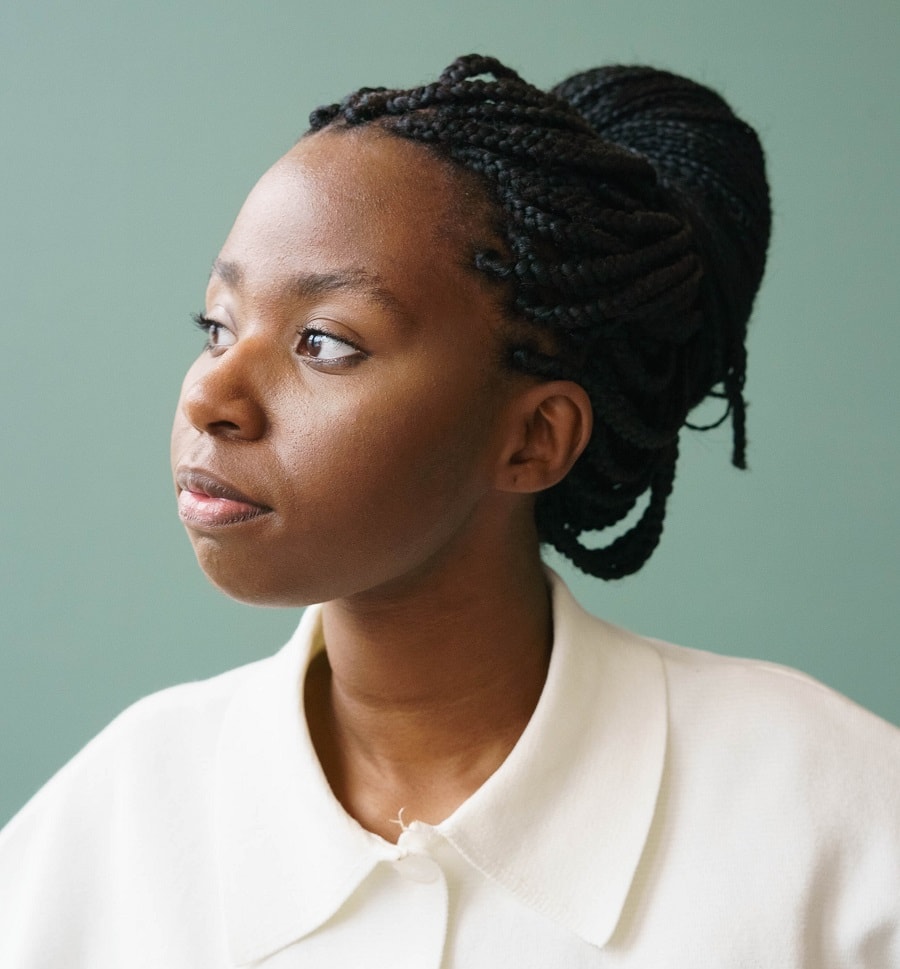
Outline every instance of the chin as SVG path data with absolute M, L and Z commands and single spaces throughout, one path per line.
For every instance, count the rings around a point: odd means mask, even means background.
M 252 606 L 276 608 L 300 608 L 317 603 L 319 599 L 313 595 L 304 596 L 293 589 L 289 590 L 273 587 L 256 582 L 250 583 L 214 575 L 204 570 L 209 581 L 219 590 L 229 597 L 239 602 Z
M 303 589 L 297 587 L 296 577 L 288 578 L 282 574 L 275 575 L 266 567 L 269 563 L 259 562 L 235 562 L 218 547 L 209 548 L 202 542 L 195 542 L 195 552 L 198 563 L 210 583 L 226 595 L 239 602 L 254 606 L 278 608 L 299 608 L 318 602 L 315 588 Z

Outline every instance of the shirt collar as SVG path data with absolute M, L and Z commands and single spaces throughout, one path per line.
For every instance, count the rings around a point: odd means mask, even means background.
M 560 579 L 551 573 L 554 640 L 547 680 L 532 718 L 507 760 L 439 829 L 473 865 L 517 896 L 521 901 L 600 948 L 610 940 L 623 909 L 652 823 L 663 772 L 668 721 L 665 676 L 660 656 L 648 641 L 597 619 L 580 608 Z
M 665 680 L 660 657 L 649 643 L 583 612 L 556 574 L 550 573 L 553 602 L 554 642 L 546 684 L 529 724 L 507 759 L 489 780 L 437 829 L 470 863 L 528 905 L 599 947 L 609 940 L 619 919 L 651 825 L 663 771 L 667 720 Z M 345 813 L 329 788 L 313 749 L 303 714 L 301 684 L 311 657 L 321 648 L 320 609 L 311 606 L 288 644 L 275 657 L 256 665 L 235 694 L 223 719 L 214 798 L 226 928 L 233 964 L 243 965 L 263 958 L 314 931 L 339 909 L 383 856 L 378 840 Z
M 239 967 L 263 958 L 317 929 L 337 910 L 377 863 L 372 847 L 372 836 L 344 811 L 332 793 L 316 757 L 302 711 L 302 684 L 310 658 L 322 647 L 319 608 L 306 609 L 296 633 L 276 656 L 255 666 L 253 673 L 237 690 L 224 716 L 218 752 L 214 809 L 226 929 L 232 962 Z

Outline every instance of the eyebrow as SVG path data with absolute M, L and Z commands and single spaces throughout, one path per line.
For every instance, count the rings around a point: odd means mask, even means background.
M 362 268 L 349 267 L 326 273 L 311 272 L 298 274 L 290 280 L 287 289 L 304 298 L 312 298 L 333 292 L 344 291 L 368 297 L 390 311 L 405 317 L 409 315 L 398 297 L 387 286 L 379 274 Z M 244 277 L 243 270 L 239 264 L 217 258 L 213 263 L 210 278 L 216 276 L 232 288 L 240 290 Z

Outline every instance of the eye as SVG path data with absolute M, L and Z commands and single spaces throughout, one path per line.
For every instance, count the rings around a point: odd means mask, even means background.
M 224 348 L 231 345 L 235 342 L 233 333 L 223 324 L 212 319 L 202 314 L 193 314 L 192 318 L 196 326 L 200 328 L 207 336 L 204 350 L 211 351 Z
M 301 332 L 297 348 L 297 352 L 312 362 L 334 367 L 348 366 L 358 362 L 367 355 L 354 344 L 345 339 L 336 336 L 324 330 L 313 327 L 308 327 Z

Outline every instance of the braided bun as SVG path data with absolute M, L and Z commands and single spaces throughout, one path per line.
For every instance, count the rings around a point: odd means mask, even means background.
M 735 442 L 733 461 L 739 467 L 744 467 L 745 440 L 743 395 L 746 326 L 763 274 L 771 224 L 769 196 L 762 149 L 754 130 L 735 116 L 724 100 L 712 90 L 678 75 L 645 67 L 602 67 L 573 76 L 555 87 L 552 92 L 568 101 L 588 120 L 601 137 L 638 153 L 651 161 L 660 183 L 669 191 L 690 222 L 704 269 L 700 292 L 703 321 L 708 333 L 709 359 L 699 362 L 692 405 L 701 402 L 715 384 L 722 383 L 734 424 Z
M 764 267 L 770 219 L 762 153 L 755 135 L 714 92 L 684 78 L 647 68 L 606 67 L 575 75 L 548 93 L 538 90 L 494 58 L 471 55 L 457 59 L 433 84 L 408 90 L 363 89 L 310 115 L 311 129 L 371 124 L 421 144 L 478 177 L 505 236 L 507 256 L 474 251 L 473 265 L 510 293 L 509 312 L 517 335 L 508 348 L 509 366 L 541 378 L 576 380 L 590 394 L 596 426 L 586 449 L 564 481 L 538 496 L 536 518 L 541 540 L 554 546 L 586 573 L 613 579 L 640 569 L 658 543 L 675 474 L 679 432 L 692 408 L 708 396 L 725 397 L 734 426 L 734 464 L 744 467 L 745 328 Z M 645 499 L 638 521 L 605 546 L 589 548 L 583 537 L 619 523 Z

